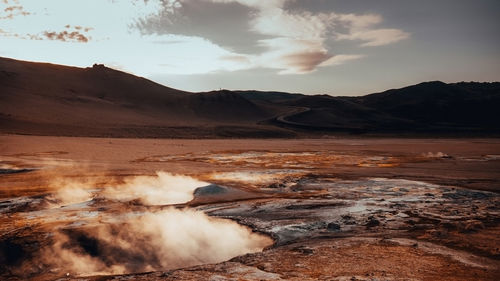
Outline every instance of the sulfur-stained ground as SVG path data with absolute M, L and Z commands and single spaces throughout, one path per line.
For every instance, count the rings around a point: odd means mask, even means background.
M 108 280 L 430 280 L 498 280 L 500 276 L 500 141 L 496 139 L 379 139 L 207 140 L 109 139 L 20 136 L 0 136 L 0 235 L 2 262 L 0 277 L 7 280 L 48 280 L 57 279 Z M 211 216 L 237 222 L 273 239 L 273 243 L 261 252 L 234 257 L 228 261 L 179 269 L 171 268 L 157 269 L 150 273 L 126 272 L 133 274 L 88 276 L 85 272 L 73 272 L 36 263 L 37 252 L 50 245 L 54 233 L 58 231 L 77 231 L 83 227 L 109 223 L 114 219 L 130 213 L 141 214 L 158 212 L 172 206 L 147 206 L 138 201 L 118 202 L 96 196 L 89 200 L 49 210 L 54 178 L 92 183 L 92 195 L 121 184 L 127 176 L 152 175 L 157 171 L 188 175 L 211 184 L 196 191 L 191 202 L 174 205 L 178 209 L 200 211 Z

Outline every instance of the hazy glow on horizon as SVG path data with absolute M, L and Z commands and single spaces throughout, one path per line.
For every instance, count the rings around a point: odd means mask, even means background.
M 125 0 L 0 0 L 0 56 L 26 60 L 47 62 L 84 67 L 100 63 L 138 75 L 149 77 L 184 75 L 221 75 L 243 71 L 270 71 L 271 75 L 288 76 L 294 81 L 297 74 L 309 78 L 315 73 L 327 69 L 342 68 L 344 64 L 372 59 L 372 49 L 381 49 L 412 39 L 412 33 L 396 26 L 386 25 L 383 15 L 368 11 L 350 12 L 338 12 L 334 9 L 317 11 L 302 9 L 290 9 L 290 4 L 313 5 L 322 1 L 277 0 Z M 236 46 L 233 41 L 249 42 L 246 47 Z M 237 25 L 241 28 L 230 34 L 228 30 Z M 247 17 L 230 17 L 237 12 Z M 208 9 L 221 11 L 213 16 Z M 348 44 L 352 47 L 339 47 Z M 280 84 L 275 88 L 280 91 Z

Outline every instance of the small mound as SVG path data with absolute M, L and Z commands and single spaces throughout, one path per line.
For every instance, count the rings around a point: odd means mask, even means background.
M 229 189 L 225 187 L 214 184 L 211 184 L 206 186 L 197 188 L 194 192 L 194 197 L 210 196 L 228 193 L 229 191 Z

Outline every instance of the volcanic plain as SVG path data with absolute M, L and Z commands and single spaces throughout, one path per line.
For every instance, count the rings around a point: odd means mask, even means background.
M 218 139 L 192 140 L 107 138 L 1 135 L 0 140 L 0 213 L 0 279 L 6 280 L 496 280 L 500 277 L 500 143 L 499 139 L 361 138 L 281 139 Z

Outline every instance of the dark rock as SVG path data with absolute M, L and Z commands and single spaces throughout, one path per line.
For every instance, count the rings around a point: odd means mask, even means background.
M 315 251 L 311 248 L 303 246 L 298 246 L 300 247 L 296 247 L 292 249 L 293 251 L 303 253 L 301 254 L 312 255 L 314 252 Z
M 489 194 L 484 192 L 465 190 L 459 190 L 451 188 L 456 192 L 443 193 L 442 196 L 443 198 L 452 199 L 477 199 L 481 200 L 482 199 L 486 199 L 491 197 L 493 196 Z
M 341 227 L 339 224 L 332 222 L 327 225 L 327 229 L 330 231 L 340 231 Z
M 203 196 L 212 195 L 222 194 L 228 192 L 228 189 L 225 187 L 214 184 L 211 184 L 209 185 L 195 189 L 194 194 L 195 197 Z
M 460 225 L 461 230 L 460 231 L 464 233 L 468 233 L 477 232 L 477 231 L 485 228 L 484 224 L 480 221 L 474 220 L 468 220 Z
M 353 217 L 349 215 L 343 215 L 342 218 L 342 222 L 346 225 L 354 225 L 358 223 L 356 221 Z
M 0 174 L 11 174 L 22 173 L 34 171 L 36 169 L 29 169 L 26 168 L 22 169 L 0 169 Z
M 375 218 L 372 216 L 371 215 L 368 219 L 366 224 L 364 225 L 368 228 L 369 228 L 373 227 L 378 226 L 380 225 L 380 221 Z
M 12 240 L 7 239 L 6 241 L 0 241 L 0 264 L 1 264 L 0 268 L 5 265 L 10 266 L 15 265 L 19 265 L 27 255 L 26 251 L 19 243 Z

